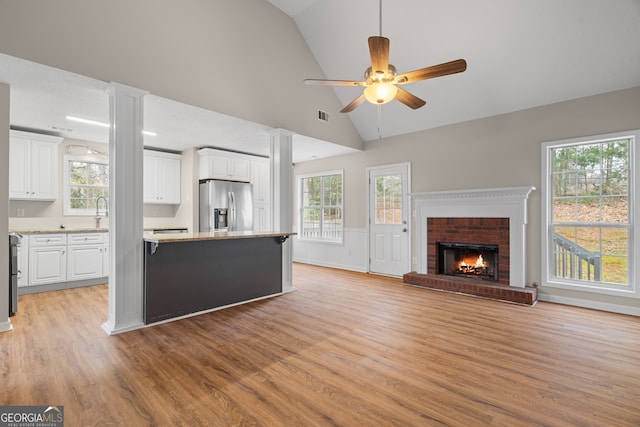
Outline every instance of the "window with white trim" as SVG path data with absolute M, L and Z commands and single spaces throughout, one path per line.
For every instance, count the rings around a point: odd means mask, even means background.
M 306 239 L 341 243 L 343 238 L 343 171 L 335 171 L 318 174 L 299 176 L 300 201 L 299 238 Z
M 109 190 L 109 166 L 107 162 L 88 157 L 70 156 L 64 156 L 64 215 L 96 215 L 96 211 L 102 215 L 106 214 L 108 204 Z M 97 210 L 98 198 L 105 198 L 101 200 Z
M 544 143 L 542 147 L 542 257 L 544 285 L 548 286 L 619 295 L 638 296 L 638 273 L 633 265 L 634 253 L 640 253 L 638 234 L 634 229 L 638 206 L 637 196 L 638 182 L 636 170 L 639 163 L 636 143 L 640 130 Z

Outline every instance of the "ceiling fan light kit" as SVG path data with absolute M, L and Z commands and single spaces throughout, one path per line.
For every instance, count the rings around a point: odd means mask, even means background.
M 462 72 L 466 70 L 467 65 L 465 60 L 461 59 L 396 75 L 396 68 L 389 61 L 389 53 L 390 39 L 380 36 L 371 36 L 368 40 L 371 64 L 364 74 L 365 81 L 313 79 L 305 79 L 304 84 L 343 86 L 365 86 L 363 93 L 339 112 L 346 113 L 352 111 L 366 100 L 373 104 L 379 105 L 387 103 L 395 99 L 413 109 L 419 108 L 425 105 L 425 101 L 397 86 L 400 85 Z M 382 33 L 382 5 L 380 0 L 380 33 Z

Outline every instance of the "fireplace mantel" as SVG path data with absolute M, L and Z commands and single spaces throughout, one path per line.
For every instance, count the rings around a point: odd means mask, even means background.
M 414 203 L 415 215 L 417 226 L 417 253 L 418 259 L 417 274 L 427 274 L 427 244 L 428 240 L 427 219 L 436 217 L 443 218 L 468 217 L 489 218 L 509 218 L 509 244 L 510 286 L 525 287 L 525 242 L 527 218 L 527 200 L 530 194 L 536 189 L 532 186 L 500 188 L 416 193 L 411 194 Z

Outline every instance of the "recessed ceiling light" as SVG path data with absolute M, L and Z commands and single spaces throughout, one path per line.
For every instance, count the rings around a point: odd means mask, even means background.
M 108 123 L 98 121 L 71 116 L 67 115 L 65 119 L 72 121 L 87 124 L 94 125 L 107 128 L 111 125 Z M 155 132 L 143 130 L 142 132 L 144 135 L 153 136 L 157 136 L 157 133 Z
M 110 127 L 110 125 L 111 124 L 98 121 L 81 118 L 73 116 L 66 116 L 66 119 L 72 121 L 87 124 L 99 126 L 104 127 Z

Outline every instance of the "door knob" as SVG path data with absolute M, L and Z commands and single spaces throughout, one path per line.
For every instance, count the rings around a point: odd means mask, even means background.
M 403 232 L 407 232 L 407 228 L 403 228 L 402 232 L 403 230 Z

